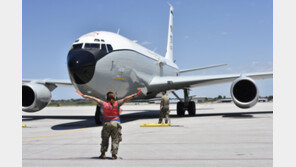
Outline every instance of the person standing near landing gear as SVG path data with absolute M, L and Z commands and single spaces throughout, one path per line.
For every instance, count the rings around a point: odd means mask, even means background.
M 133 94 L 124 98 L 120 100 L 116 101 L 116 97 L 114 93 L 112 92 L 108 92 L 107 95 L 107 102 L 101 100 L 97 98 L 90 96 L 81 94 L 82 97 L 90 99 L 96 102 L 100 105 L 103 112 L 103 127 L 101 133 L 102 142 L 101 145 L 101 154 L 99 158 L 101 159 L 105 159 L 106 157 L 105 153 L 108 149 L 109 141 L 111 135 L 112 143 L 111 151 L 112 155 L 112 159 L 117 159 L 117 156 L 119 144 L 122 140 L 122 136 L 121 131 L 122 128 L 120 122 L 120 106 L 124 104 L 127 101 L 137 96 L 139 94 Z
M 170 114 L 169 107 L 169 99 L 167 95 L 166 96 L 166 92 L 162 92 L 162 94 L 160 106 L 160 109 L 159 122 L 157 123 L 161 124 L 163 119 L 164 118 L 165 118 L 165 122 L 166 124 L 169 123 L 169 112 Z

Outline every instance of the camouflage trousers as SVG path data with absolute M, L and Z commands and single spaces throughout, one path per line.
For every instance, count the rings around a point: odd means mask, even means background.
M 103 128 L 101 132 L 102 143 L 101 144 L 101 152 L 104 153 L 108 150 L 109 140 L 109 139 L 111 135 L 112 142 L 111 153 L 113 154 L 117 154 L 118 152 L 119 142 L 123 141 L 122 140 L 122 135 L 121 130 L 122 128 L 119 122 L 115 121 L 110 121 L 112 122 L 105 122 Z
M 165 118 L 165 123 L 168 123 L 169 119 L 169 112 L 170 114 L 169 108 L 165 107 L 164 107 L 160 110 L 159 121 L 158 123 L 162 123 L 163 118 Z

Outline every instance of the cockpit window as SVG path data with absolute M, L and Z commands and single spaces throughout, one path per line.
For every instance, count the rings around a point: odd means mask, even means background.
M 99 43 L 85 43 L 84 45 L 84 49 L 96 49 L 100 50 L 100 49 L 105 52 L 108 53 L 112 52 L 113 50 L 113 48 L 111 44 Z M 80 43 L 78 44 L 74 44 L 72 45 L 72 49 L 81 49 L 83 45 L 84 44 Z
M 105 44 L 101 44 L 101 50 L 105 51 L 106 53 L 107 51 L 107 49 Z
M 82 47 L 82 43 L 80 44 L 76 44 L 72 45 L 72 49 L 81 49 Z
M 112 46 L 109 44 L 107 44 L 108 52 L 112 52 L 113 50 Z
M 95 48 L 100 49 L 100 44 L 92 43 L 86 43 L 84 47 L 85 48 L 89 49 L 90 48 Z

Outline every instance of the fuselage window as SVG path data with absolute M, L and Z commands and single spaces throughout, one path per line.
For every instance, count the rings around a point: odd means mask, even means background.
M 85 44 L 84 48 L 88 49 L 93 48 L 100 49 L 100 44 L 90 43 L 85 43 Z
M 76 44 L 72 45 L 72 49 L 81 49 L 83 44 L 82 43 L 80 44 Z
M 106 53 L 107 51 L 107 49 L 105 44 L 101 44 L 101 50 L 105 51 Z
M 108 52 L 112 52 L 113 50 L 112 46 L 109 44 L 107 44 Z

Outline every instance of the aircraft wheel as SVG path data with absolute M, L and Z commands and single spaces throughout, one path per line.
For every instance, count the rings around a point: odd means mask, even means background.
M 180 116 L 184 116 L 185 115 L 184 102 L 178 102 L 177 105 L 177 115 Z
M 194 101 L 190 101 L 188 105 L 188 110 L 189 116 L 194 116 L 196 113 L 196 106 Z
M 100 117 L 101 116 L 100 111 L 100 107 L 101 106 L 97 105 L 95 115 L 95 122 L 97 125 L 101 125 L 102 123 Z

